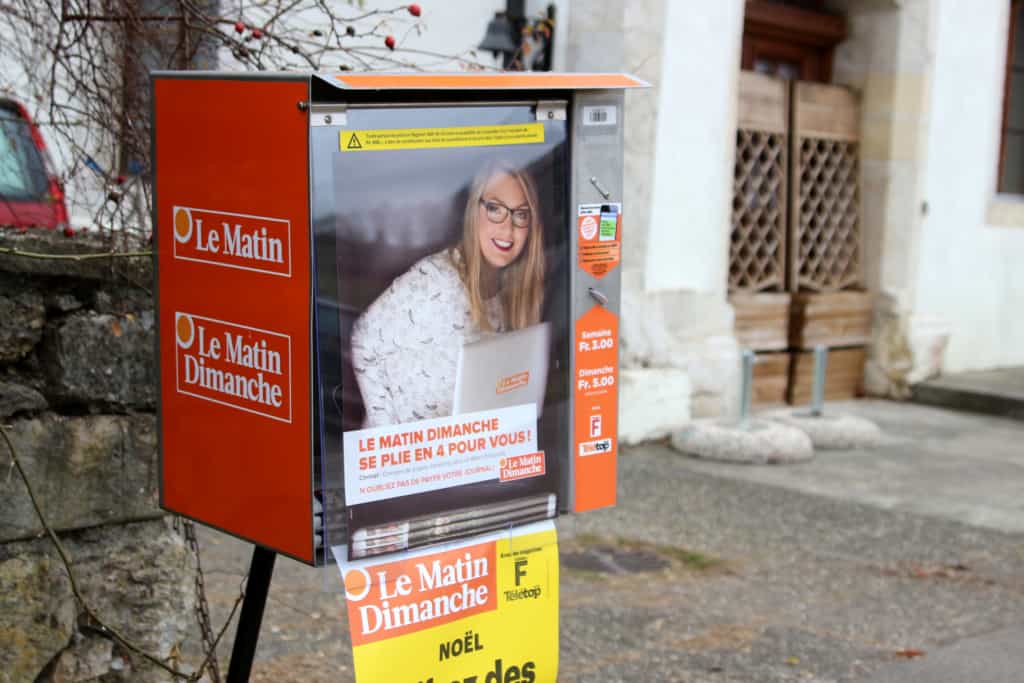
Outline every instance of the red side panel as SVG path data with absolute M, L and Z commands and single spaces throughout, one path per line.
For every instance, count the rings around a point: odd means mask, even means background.
M 310 315 L 311 287 L 308 200 L 308 121 L 296 103 L 308 100 L 308 82 L 158 78 L 155 84 L 155 151 L 161 390 L 162 504 L 166 508 L 312 564 Z

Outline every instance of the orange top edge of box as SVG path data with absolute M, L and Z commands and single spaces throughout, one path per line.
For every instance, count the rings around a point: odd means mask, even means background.
M 596 90 L 650 87 L 648 83 L 628 74 L 616 73 L 592 73 L 504 72 L 498 73 L 345 73 L 320 77 L 338 87 L 353 90 L 532 90 L 540 89 L 563 90 L 591 89 Z

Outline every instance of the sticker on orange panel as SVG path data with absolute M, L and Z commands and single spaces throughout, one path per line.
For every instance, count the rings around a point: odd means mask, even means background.
M 573 510 L 577 512 L 615 505 L 616 499 L 616 476 L 618 397 L 618 341 L 619 331 L 618 316 L 602 306 L 596 304 L 575 323 L 575 358 L 574 395 L 575 403 L 573 468 L 575 496 Z
M 618 266 L 621 260 L 621 244 L 622 218 L 621 203 L 608 203 L 606 204 L 582 204 L 578 206 L 577 222 L 578 242 L 578 267 L 597 278 L 601 278 Z

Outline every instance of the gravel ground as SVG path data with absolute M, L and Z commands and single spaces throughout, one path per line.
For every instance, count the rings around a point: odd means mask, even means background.
M 931 653 L 969 637 L 981 636 L 1024 622 L 1024 534 L 963 524 L 954 519 L 863 504 L 845 497 L 821 495 L 748 479 L 749 473 L 724 464 L 713 471 L 658 444 L 628 449 L 620 459 L 620 504 L 616 508 L 559 520 L 562 557 L 560 682 L 665 681 L 749 682 L 799 681 L 824 682 L 856 681 L 914 657 L 916 666 Z M 264 619 L 252 681 L 353 681 L 349 644 L 341 595 L 323 590 L 326 585 L 336 588 L 335 575 L 279 558 Z M 205 529 L 200 537 L 214 622 L 220 624 L 233 601 L 250 556 L 251 545 Z M 1024 424 L 1006 422 L 999 434 L 1024 440 Z M 928 438 L 908 422 L 906 450 Z M 225 672 L 230 642 L 221 647 Z M 948 459 L 936 465 L 949 469 Z

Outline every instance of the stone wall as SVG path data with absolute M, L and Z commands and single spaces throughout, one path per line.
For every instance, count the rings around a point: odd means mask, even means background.
M 183 648 L 187 637 L 195 634 L 193 559 L 183 539 L 158 507 L 158 466 L 155 407 L 157 398 L 151 261 L 147 258 L 107 258 L 84 261 L 37 259 L 0 253 L 0 420 L 14 444 L 44 512 L 70 555 L 80 587 L 99 617 L 155 656 L 169 657 Z M 0 682 L 166 681 L 170 675 L 122 650 L 79 608 L 60 558 L 43 531 L 5 444 L 0 440 L 0 629 Z M 0 247 L 47 253 L 102 253 L 105 246 L 89 239 L 36 230 L 21 233 L 0 227 Z
M 852 87 L 861 94 L 860 188 L 866 288 L 876 294 L 873 332 L 864 382 L 869 393 L 906 399 L 910 384 L 940 369 L 917 342 L 915 328 L 920 328 L 914 314 L 914 283 L 919 262 L 921 225 L 927 204 L 922 202 L 929 114 L 928 105 L 933 67 L 932 16 L 934 3 L 927 0 L 886 1 L 830 0 L 829 8 L 846 15 L 850 36 L 835 50 L 834 81 Z M 935 328 L 925 346 L 944 342 L 946 331 Z

